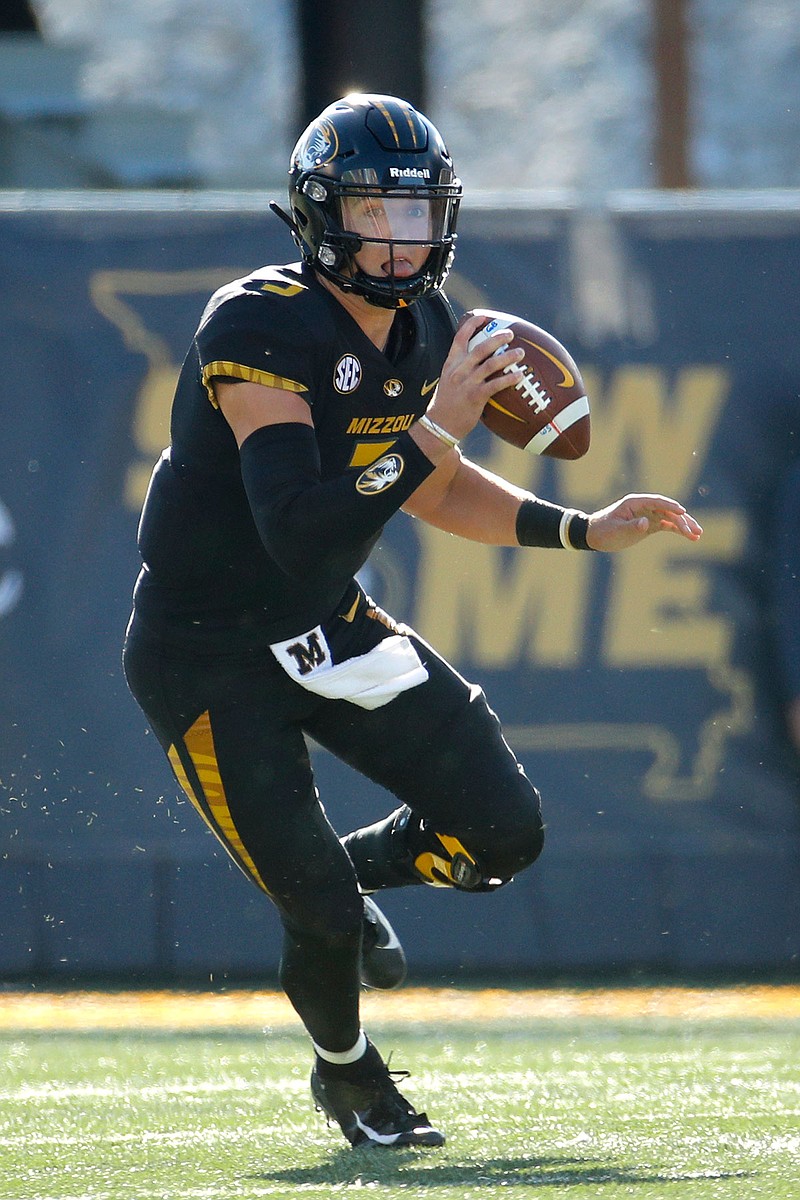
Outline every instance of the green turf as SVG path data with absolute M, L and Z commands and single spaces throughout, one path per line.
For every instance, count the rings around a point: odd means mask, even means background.
M 636 1022 L 583 1019 L 521 1026 L 377 1028 L 372 1031 L 384 1053 L 393 1050 L 393 1064 L 414 1071 L 403 1089 L 419 1108 L 426 1108 L 448 1134 L 447 1147 L 437 1151 L 352 1151 L 312 1108 L 307 1088 L 308 1054 L 304 1038 L 279 1032 L 265 1036 L 231 1031 L 196 1034 L 5 1034 L 0 1037 L 0 1197 L 22 1200 L 130 1200 L 283 1197 L 424 1197 L 428 1200 L 532 1200 L 533 1196 L 651 1200 L 740 1200 L 800 1197 L 800 1022 Z

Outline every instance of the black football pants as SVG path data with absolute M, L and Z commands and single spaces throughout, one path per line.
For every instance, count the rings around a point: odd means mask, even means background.
M 286 675 L 268 648 L 233 655 L 206 653 L 194 646 L 184 651 L 162 643 L 134 617 L 125 643 L 124 664 L 129 686 L 168 757 L 180 785 L 233 859 L 278 907 L 285 932 L 280 981 L 314 1041 L 332 1051 L 348 1050 L 358 1038 L 358 966 L 363 908 L 356 873 L 366 889 L 428 880 L 479 889 L 486 880 L 505 880 L 534 861 L 543 846 L 539 797 L 501 735 L 500 725 L 480 689 L 468 683 L 417 636 L 411 637 L 430 678 L 380 708 L 368 711 L 342 700 L 326 700 L 310 693 Z M 348 836 L 345 848 L 327 820 L 315 788 L 305 735 L 399 798 L 405 816 Z M 450 873 L 451 860 L 467 874 Z M 384 853 L 395 861 L 376 861 Z

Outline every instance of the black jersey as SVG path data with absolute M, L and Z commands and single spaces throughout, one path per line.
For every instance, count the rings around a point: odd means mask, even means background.
M 171 443 L 154 470 L 140 522 L 139 544 L 144 566 L 136 585 L 135 606 L 145 624 L 171 640 L 201 639 L 232 646 L 286 639 L 323 621 L 341 600 L 351 577 L 298 580 L 285 574 L 269 555 L 257 532 L 241 477 L 238 448 L 232 431 L 216 405 L 212 387 L 213 378 L 247 380 L 294 391 L 310 404 L 324 479 L 363 469 L 390 449 L 395 439 L 426 410 L 454 333 L 453 312 L 440 294 L 398 312 L 386 352 L 379 351 L 342 306 L 306 266 L 266 267 L 219 290 L 210 300 L 180 374 L 171 416 Z M 378 538 L 372 537 L 363 545 L 362 562 Z

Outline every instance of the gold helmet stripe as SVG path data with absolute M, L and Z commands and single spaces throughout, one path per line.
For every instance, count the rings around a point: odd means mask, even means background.
M 385 105 L 378 103 L 377 106 L 387 122 L 395 138 L 396 143 L 399 149 L 400 143 L 400 138 L 394 121 L 388 109 Z
M 412 136 L 414 149 L 418 149 L 417 130 L 416 125 L 411 114 L 413 110 L 409 107 L 405 107 L 403 111 Z

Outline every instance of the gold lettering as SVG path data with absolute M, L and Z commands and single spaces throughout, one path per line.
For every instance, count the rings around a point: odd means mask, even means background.
M 388 416 L 352 418 L 346 432 L 352 435 L 379 435 L 396 434 L 408 429 L 415 419 L 414 413 Z
M 708 562 L 730 562 L 739 558 L 746 534 L 744 516 L 734 511 L 703 512 L 704 537 L 698 545 L 671 535 L 654 536 L 634 549 L 614 558 L 612 583 L 603 646 L 603 658 L 610 667 L 712 667 L 730 662 L 733 621 L 725 615 L 711 611 L 711 571 L 707 569 Z
M 418 532 L 422 548 L 415 625 L 445 656 L 489 668 L 511 667 L 521 660 L 554 667 L 573 666 L 581 653 L 592 556 L 588 554 L 546 551 L 506 551 L 496 546 L 469 544 L 419 523 Z

